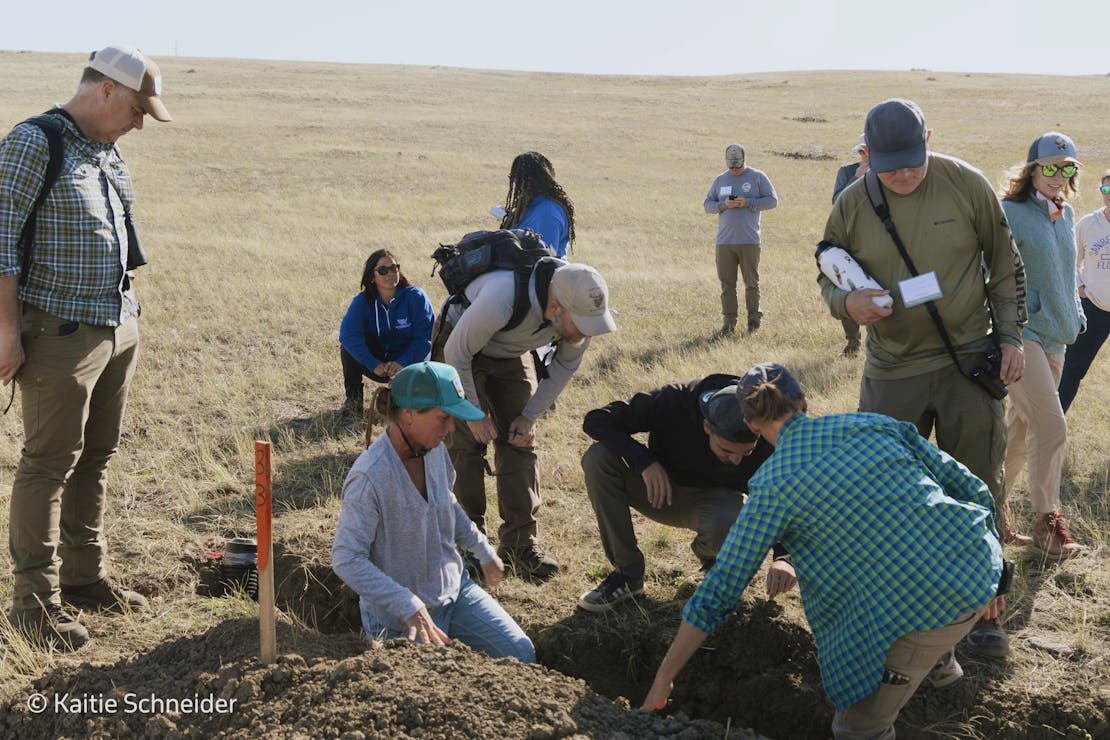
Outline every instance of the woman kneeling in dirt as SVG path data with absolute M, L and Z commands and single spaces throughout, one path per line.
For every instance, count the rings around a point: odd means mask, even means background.
M 751 368 L 738 383 L 737 396 L 749 427 L 775 446 L 775 452 L 749 481 L 749 497 L 718 554 L 717 561 L 683 609 L 684 619 L 643 704 L 645 711 L 663 707 L 672 689 L 673 679 L 703 642 L 728 619 L 773 542 L 781 541 L 791 553 L 806 614 L 817 644 L 822 681 L 836 711 L 832 727 L 835 738 L 894 738 L 894 719 L 920 684 L 947 685 L 963 676 L 952 649 L 984 613 L 995 614 L 1004 607 L 998 586 L 1003 569 L 1002 549 L 995 530 L 991 492 L 964 467 L 921 437 L 914 426 L 882 415 L 857 413 L 807 417 L 803 389 L 785 368 L 768 362 Z
M 503 564 L 485 537 L 465 514 L 452 493 L 454 474 L 443 439 L 454 429 L 454 418 L 475 422 L 485 415 L 466 400 L 456 371 L 445 363 L 423 362 L 407 366 L 393 377 L 391 387 L 380 387 L 373 396 L 373 408 L 389 421 L 387 429 L 355 462 L 344 483 L 342 507 L 332 551 L 334 571 L 359 595 L 363 627 L 370 639 L 402 638 L 442 646 L 454 639 L 494 657 L 516 657 L 522 662 L 536 662 L 532 642 L 501 606 L 466 574 L 457 546 L 474 554 L 481 563 L 486 582 L 494 587 L 502 580 Z

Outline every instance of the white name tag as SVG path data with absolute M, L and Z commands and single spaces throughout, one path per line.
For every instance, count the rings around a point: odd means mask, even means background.
M 728 186 L 723 186 L 719 188 L 719 199 L 728 197 L 728 196 L 732 195 L 732 185 Z
M 919 305 L 928 301 L 939 299 L 943 296 L 934 271 L 901 281 L 898 283 L 904 306 L 907 308 Z

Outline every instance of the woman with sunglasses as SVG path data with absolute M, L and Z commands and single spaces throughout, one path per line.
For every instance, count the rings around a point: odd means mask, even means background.
M 1066 414 L 1076 395 L 1081 382 L 1110 333 L 1110 262 L 1103 256 L 1110 251 L 1110 169 L 1102 174 L 1100 191 L 1105 206 L 1080 219 L 1075 228 L 1078 253 L 1077 257 L 1079 292 L 1088 327 L 1067 350 L 1059 390 L 1062 409 Z
M 456 418 L 464 423 L 484 419 L 484 414 L 466 399 L 456 369 L 439 362 L 420 362 L 400 370 L 389 387 L 379 387 L 373 397 L 374 410 L 388 420 L 387 430 L 355 461 L 344 483 L 342 505 L 332 550 L 333 571 L 359 596 L 362 625 L 370 639 L 402 638 L 433 645 L 446 645 L 454 639 L 495 658 L 514 657 L 525 663 L 536 662 L 532 642 L 508 613 L 466 573 L 460 553 L 461 548 L 479 560 L 486 583 L 495 588 L 503 577 L 504 565 L 486 538 L 465 513 L 452 492 L 455 476 L 443 438 L 454 430 Z
M 364 399 L 362 377 L 367 377 L 378 383 L 386 383 L 406 366 L 429 358 L 434 314 L 429 298 L 423 290 L 410 284 L 394 254 L 386 249 L 379 249 L 371 254 L 365 263 L 360 286 L 363 291 L 353 298 L 340 325 L 341 362 L 343 370 L 346 399 L 343 410 L 360 418 L 363 413 Z
M 1083 548 L 1073 540 L 1060 511 L 1060 493 L 1067 427 L 1058 391 L 1066 348 L 1086 326 L 1076 284 L 1074 212 L 1066 198 L 1076 194 L 1079 166 L 1073 141 L 1060 132 L 1045 133 L 1032 142 L 1025 164 L 1013 168 L 1001 202 L 1025 267 L 1028 320 L 1023 333 L 1025 368 L 1022 377 L 1010 386 L 1005 463 L 1005 494 L 998 507 L 1002 536 L 1006 542 L 1033 545 L 1052 558 L 1076 556 Z M 1028 467 L 1028 489 L 1031 507 L 1035 513 L 1031 537 L 1018 533 L 1008 521 L 1005 499 L 1022 469 Z

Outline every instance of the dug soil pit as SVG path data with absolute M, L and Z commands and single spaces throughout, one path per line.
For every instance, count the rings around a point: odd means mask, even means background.
M 258 629 L 254 618 L 224 622 L 203 634 L 174 640 L 138 657 L 109 666 L 84 665 L 55 670 L 34 683 L 27 696 L 16 698 L 0 710 L 0 736 L 16 738 L 136 737 L 159 738 L 199 737 L 426 738 L 531 738 L 537 740 L 568 737 L 625 738 L 665 737 L 692 740 L 725 737 L 725 728 L 712 721 L 650 715 L 591 692 L 583 682 L 540 666 L 522 665 L 514 659 L 493 660 L 461 646 L 435 648 L 398 640 L 370 644 L 355 636 L 326 636 L 280 624 L 278 638 L 282 655 L 275 664 L 263 668 L 257 659 Z M 157 706 L 168 701 L 192 700 L 205 709 Z M 733 727 L 729 738 L 756 738 L 754 734 Z M 38 699 L 45 701 L 46 711 L 32 712 Z M 103 709 L 114 700 L 115 711 Z
M 677 681 L 665 715 L 686 727 L 685 717 L 713 721 L 716 732 L 728 728 L 728 737 L 741 737 L 735 728 L 749 728 L 771 739 L 823 740 L 829 737 L 833 710 L 823 691 L 813 638 L 799 608 L 782 605 L 746 594 L 734 617 L 695 655 Z M 694 589 L 693 581 L 676 588 L 673 600 L 641 597 L 601 615 L 576 610 L 556 615 L 544 604 L 524 599 L 511 604 L 534 643 L 547 679 L 566 679 L 597 701 L 606 696 L 615 707 L 639 706 L 681 621 L 681 605 Z M 941 689 L 920 689 L 903 710 L 896 726 L 900 737 L 1079 738 L 1109 736 L 1106 698 L 1084 686 L 1058 685 L 1050 696 L 1017 689 L 1010 683 L 1010 662 L 981 661 L 959 654 L 967 675 L 960 683 Z M 304 631 L 298 639 L 307 644 L 334 639 L 334 649 L 319 655 L 338 659 L 368 649 L 359 636 L 358 598 L 326 566 L 283 554 L 275 558 L 279 607 L 330 636 Z M 502 662 L 467 653 L 465 666 L 456 655 L 455 664 L 465 675 L 484 662 L 498 667 L 489 670 L 512 672 Z M 1078 665 L 1096 657 L 1078 651 L 1068 657 Z M 500 706 L 501 696 L 496 690 L 483 703 Z M 505 737 L 531 736 L 532 727 L 517 735 L 523 722 Z M 391 643 L 386 655 L 408 655 Z M 406 683 L 393 697 L 400 702 L 410 687 Z M 1015 633 L 1011 642 L 1020 649 L 1025 637 Z M 438 675 L 455 669 L 442 663 Z M 629 737 L 652 737 L 636 730 Z M 651 732 L 671 732 L 672 725 Z M 537 670 L 517 665 L 517 670 Z

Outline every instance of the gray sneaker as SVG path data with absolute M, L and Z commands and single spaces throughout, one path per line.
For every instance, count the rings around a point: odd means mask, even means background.
M 30 642 L 41 647 L 54 646 L 61 650 L 76 650 L 90 640 L 87 629 L 79 622 L 78 617 L 66 611 L 60 604 L 49 603 L 44 607 L 37 607 L 21 610 L 12 609 L 8 615 L 9 622 Z
M 644 585 L 642 580 L 633 580 L 619 570 L 614 570 L 595 588 L 583 594 L 578 601 L 578 606 L 585 610 L 593 612 L 603 612 L 643 591 Z
M 963 640 L 963 650 L 972 655 L 993 658 L 1005 658 L 1009 653 L 1008 638 L 997 618 L 990 620 L 982 619 L 977 623 Z
M 943 654 L 923 681 L 923 685 L 937 688 L 948 686 L 960 680 L 964 674 L 962 667 L 956 660 L 954 648 Z

